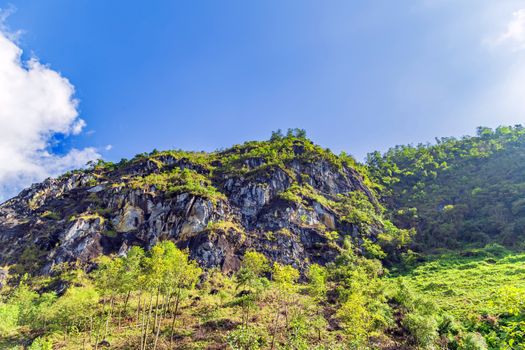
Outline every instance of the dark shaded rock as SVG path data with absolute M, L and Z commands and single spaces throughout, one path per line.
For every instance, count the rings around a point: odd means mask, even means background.
M 205 328 L 212 331 L 217 330 L 222 330 L 229 331 L 234 329 L 239 323 L 229 319 L 220 319 L 216 320 L 211 320 L 204 323 L 203 326 Z
M 104 348 L 108 348 L 112 345 L 107 340 L 103 340 L 98 343 L 98 345 L 99 347 Z
M 247 290 L 243 290 L 237 294 L 236 297 L 239 298 L 250 295 L 251 293 L 251 291 Z

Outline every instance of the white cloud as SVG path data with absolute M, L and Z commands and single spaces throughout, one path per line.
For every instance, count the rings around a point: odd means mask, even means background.
M 525 48 L 525 8 L 516 10 L 512 13 L 512 17 L 510 21 L 506 24 L 506 30 L 497 36 L 493 38 L 489 38 L 487 41 L 488 44 L 492 46 L 500 46 L 502 45 L 507 46 L 513 50 L 520 50 Z
M 11 40 L 16 41 L 23 32 L 23 31 L 19 30 L 14 32 L 9 30 L 8 29 L 5 23 L 6 23 L 7 18 L 11 15 L 16 11 L 15 7 L 11 5 L 8 6 L 8 7 L 4 9 L 0 8 L 0 31 Z
M 511 41 L 516 42 L 522 45 L 525 40 L 525 9 L 519 9 L 513 13 L 513 19 L 508 23 L 507 27 L 507 31 L 502 34 L 499 38 L 499 41 Z
M 78 118 L 77 102 L 74 98 L 74 88 L 67 79 L 34 58 L 27 61 L 22 61 L 22 51 L 17 45 L 11 35 L 7 34 L 5 27 L 0 24 L 0 201 L 15 194 L 24 187 L 50 176 L 55 176 L 71 168 L 83 166 L 87 161 L 100 157 L 95 148 L 74 149 L 65 155 L 60 156 L 48 152 L 49 142 L 54 134 L 76 135 L 80 133 L 86 122 Z M 0 19 L 6 16 L 0 11 Z

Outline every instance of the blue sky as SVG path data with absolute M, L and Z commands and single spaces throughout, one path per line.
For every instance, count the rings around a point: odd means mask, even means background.
M 71 149 L 92 149 L 111 161 L 154 149 L 180 148 L 194 150 L 212 150 L 248 140 L 268 138 L 272 130 L 294 127 L 304 128 L 316 142 L 337 152 L 345 151 L 363 159 L 367 152 L 400 144 L 432 141 L 435 136 L 459 136 L 474 132 L 479 125 L 493 126 L 525 122 L 525 93 L 521 87 L 525 77 L 524 53 L 525 28 L 525 1 L 450 0 L 390 1 L 275 1 L 184 1 L 56 0 L 0 1 L 0 8 L 14 10 L 4 22 L 3 32 L 20 32 L 13 41 L 23 52 L 23 60 L 33 57 L 68 80 L 75 90 L 78 115 L 86 123 L 81 132 L 48 132 L 47 141 L 54 145 L 46 150 L 66 156 Z

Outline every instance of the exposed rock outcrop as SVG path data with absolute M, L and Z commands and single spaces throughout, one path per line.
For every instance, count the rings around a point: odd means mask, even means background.
M 353 207 L 338 205 L 352 193 L 359 192 L 372 206 L 377 205 L 374 196 L 364 183 L 363 176 L 346 162 L 304 139 L 283 140 L 238 146 L 226 151 L 213 153 L 156 152 L 116 164 L 98 164 L 85 171 L 80 171 L 36 184 L 0 206 L 0 265 L 17 263 L 22 255 L 27 258 L 33 250 L 42 272 L 47 273 L 56 264 L 75 261 L 87 262 L 101 254 L 124 254 L 133 244 L 149 248 L 160 240 L 168 239 L 189 250 L 192 257 L 205 267 L 220 267 L 227 272 L 235 270 L 239 267 L 241 255 L 248 249 L 256 249 L 275 261 L 293 265 L 300 269 L 312 262 L 324 264 L 334 258 L 344 237 L 351 236 L 358 240 L 365 233 L 373 240 L 373 234 L 358 231 L 361 223 L 348 221 L 348 213 Z M 257 148 L 271 148 L 263 155 Z

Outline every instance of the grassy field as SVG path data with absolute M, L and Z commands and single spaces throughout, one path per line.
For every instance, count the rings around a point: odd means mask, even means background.
M 481 249 L 468 250 L 462 253 L 450 253 L 428 258 L 426 262 L 421 263 L 412 268 L 400 273 L 394 273 L 391 282 L 396 283 L 403 281 L 410 289 L 431 300 L 444 312 L 453 316 L 455 320 L 468 330 L 478 332 L 484 336 L 491 348 L 498 349 L 525 349 L 525 344 L 514 341 L 514 346 L 510 347 L 503 346 L 495 341 L 495 337 L 508 338 L 512 332 L 511 328 L 523 321 L 523 311 L 525 307 L 525 253 L 518 253 L 509 251 L 499 246 L 494 245 Z

